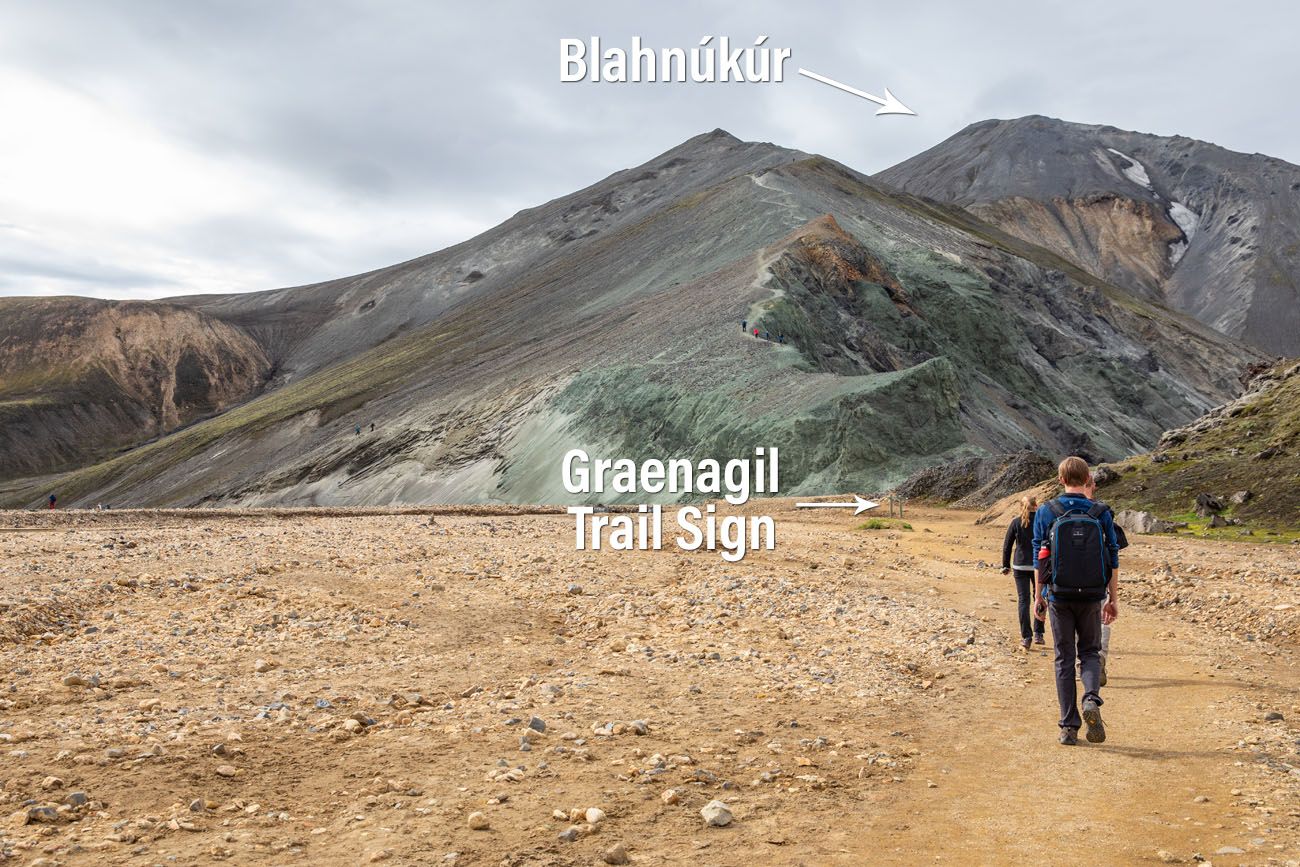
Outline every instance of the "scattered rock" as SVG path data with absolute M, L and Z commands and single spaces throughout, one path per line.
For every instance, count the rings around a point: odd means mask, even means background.
M 276 667 L 276 663 L 262 658 L 257 658 L 254 663 L 254 671 L 258 673 L 264 673 L 272 670 Z
M 681 797 L 680 792 L 676 789 L 672 789 L 670 788 L 661 793 L 660 798 L 665 804 L 672 805 L 676 805 L 680 803 Z
M 1242 505 L 1249 501 L 1253 496 L 1253 493 L 1249 490 L 1242 490 L 1234 493 L 1229 497 L 1229 502 L 1234 505 Z
M 237 775 L 238 771 L 233 765 L 224 764 L 219 766 L 215 769 L 215 773 L 220 776 L 229 778 Z
M 31 824 L 36 824 L 40 823 L 47 824 L 57 823 L 61 818 L 57 809 L 50 806 L 35 806 L 28 809 L 26 815 L 26 823 Z
M 722 827 L 731 823 L 733 816 L 729 807 L 723 802 L 719 800 L 711 800 L 700 810 L 700 814 L 707 826 Z
M 1195 500 L 1195 511 L 1198 516 L 1207 518 L 1216 513 L 1222 511 L 1225 507 L 1223 503 L 1219 498 L 1207 493 L 1199 493 Z
M 484 831 L 490 829 L 490 823 L 486 814 L 480 811 L 476 811 L 469 814 L 467 821 L 469 829 L 477 831 Z
M 617 843 L 605 850 L 601 857 L 604 863 L 611 865 L 627 865 L 630 861 L 625 845 Z

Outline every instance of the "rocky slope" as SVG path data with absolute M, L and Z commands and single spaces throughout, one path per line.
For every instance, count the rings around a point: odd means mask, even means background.
M 461 501 L 557 502 L 573 499 L 560 488 L 559 457 L 571 446 L 614 457 L 726 457 L 750 454 L 755 444 L 781 448 L 783 493 L 882 488 L 930 465 L 971 455 L 1012 453 L 1029 446 L 1113 460 L 1151 447 L 1160 433 L 1237 394 L 1236 373 L 1256 356 L 1225 337 L 955 208 L 898 193 L 835 162 L 713 132 L 567 198 L 522 213 L 476 240 L 405 265 L 316 287 L 180 303 L 244 330 L 264 347 L 274 370 L 268 392 L 225 413 L 56 482 L 69 501 L 123 504 L 352 504 Z M 52 482 L 17 480 L 0 493 L 8 503 L 35 503 Z M 741 332 L 742 320 L 756 325 L 770 340 Z
M 1107 280 L 1188 313 L 1225 334 L 1243 339 L 1273 354 L 1300 354 L 1300 167 L 1261 154 L 1243 154 L 1184 137 L 1163 137 L 1034 116 L 1012 120 L 990 120 L 972 125 L 933 148 L 877 175 L 879 180 L 912 193 L 961 206 L 1016 236 L 1042 245 Z
M 1190 424 L 1164 433 L 1155 452 L 1118 463 L 1115 477 L 1100 489 L 1105 499 L 1121 506 L 1152 511 L 1164 518 L 1205 519 L 1211 512 L 1242 523 L 1223 528 L 1231 536 L 1266 528 L 1276 531 L 1300 531 L 1300 361 L 1293 359 L 1254 372 L 1242 397 L 1216 408 Z M 1198 496 L 1207 493 L 1221 505 L 1193 517 Z
M 197 418 L 212 415 L 253 394 L 261 387 L 271 365 L 261 347 L 236 327 L 194 311 L 166 303 L 118 302 L 79 298 L 18 299 L 0 298 L 0 479 L 37 474 L 84 464 L 142 439 L 163 434 Z

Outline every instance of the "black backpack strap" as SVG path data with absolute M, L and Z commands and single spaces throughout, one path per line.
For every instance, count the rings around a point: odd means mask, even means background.
M 1051 499 L 1047 504 L 1053 515 L 1058 518 L 1064 516 L 1067 512 L 1066 507 L 1057 499 Z
M 1105 513 L 1110 511 L 1110 507 L 1106 504 L 1101 502 L 1095 502 L 1086 513 L 1089 518 L 1098 519 Z

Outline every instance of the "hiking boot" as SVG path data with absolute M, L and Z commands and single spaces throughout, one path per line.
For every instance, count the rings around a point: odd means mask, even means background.
M 1077 736 L 1077 729 L 1073 728 L 1061 728 L 1058 740 L 1060 744 L 1070 746 L 1077 745 L 1078 741 Z
M 1022 649 L 1028 651 L 1031 646 L 1031 639 L 1023 639 L 1021 642 Z
M 1087 741 L 1091 743 L 1103 743 L 1106 739 L 1106 735 L 1098 704 L 1090 699 L 1084 701 L 1082 715 L 1087 727 L 1086 734 Z
M 1044 633 L 1039 633 L 1035 635 L 1034 642 L 1037 645 L 1045 645 Z
M 1105 655 L 1100 655 L 1100 671 L 1099 686 L 1103 687 L 1107 685 L 1108 680 L 1107 671 L 1107 659 Z

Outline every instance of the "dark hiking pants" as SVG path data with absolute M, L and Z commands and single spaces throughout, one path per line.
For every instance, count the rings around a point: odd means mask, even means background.
M 1036 635 L 1041 637 L 1044 633 L 1045 623 L 1034 619 L 1032 615 L 1034 596 L 1035 574 L 1031 571 L 1024 571 L 1017 569 L 1013 569 L 1017 595 L 1017 605 L 1021 639 L 1030 640 Z
M 1055 654 L 1055 675 L 1060 711 L 1060 727 L 1079 729 L 1082 723 L 1077 703 L 1075 667 L 1077 657 L 1084 691 L 1083 700 L 1091 699 L 1101 704 L 1100 694 L 1101 608 L 1104 602 L 1078 602 L 1050 601 L 1049 608 Z

